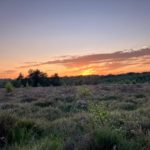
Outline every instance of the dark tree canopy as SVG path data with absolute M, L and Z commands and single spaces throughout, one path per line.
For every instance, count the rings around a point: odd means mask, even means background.
M 60 86 L 61 84 L 60 78 L 56 72 L 51 78 L 50 81 L 51 79 L 51 84 L 54 86 Z
M 38 70 L 29 70 L 28 81 L 30 85 L 34 87 L 41 86 L 48 86 L 49 85 L 48 81 L 48 77 L 47 74 L 37 69 Z
M 18 87 L 25 86 L 23 87 L 30 86 L 34 87 L 43 86 L 49 86 L 51 85 L 56 86 L 60 86 L 61 84 L 61 80 L 57 73 L 52 76 L 53 77 L 47 77 L 49 76 L 45 73 L 37 69 L 38 70 L 29 70 L 28 72 L 28 76 L 25 78 L 20 72 L 19 76 L 16 78 L 17 79 L 13 81 L 13 85 L 16 87 Z

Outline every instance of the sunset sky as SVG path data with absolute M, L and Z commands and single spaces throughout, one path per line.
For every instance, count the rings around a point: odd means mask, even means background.
M 39 69 L 51 75 L 57 72 L 60 76 L 64 76 L 98 74 L 117 74 L 129 72 L 137 72 L 150 71 L 150 0 L 0 0 L 0 78 L 15 78 L 21 72 L 26 75 L 29 69 Z

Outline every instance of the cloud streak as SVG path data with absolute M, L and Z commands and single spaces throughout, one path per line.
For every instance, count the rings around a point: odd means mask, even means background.
M 101 75 L 112 74 L 117 74 L 131 72 L 139 72 L 150 71 L 150 66 L 149 68 L 150 62 L 150 48 L 143 48 L 138 50 L 120 51 L 112 53 L 95 54 L 79 56 L 63 56 L 54 58 L 50 58 L 52 59 L 48 61 L 38 62 L 33 60 L 32 62 L 24 62 L 23 65 L 16 67 L 13 69 L 5 70 L 1 70 L 0 75 L 0 77 L 10 77 L 14 78 L 15 77 L 21 72 L 25 75 L 26 75 L 28 70 L 31 69 L 39 69 L 43 71 L 48 73 L 50 75 L 54 74 L 52 73 L 57 73 L 61 76 L 69 76 L 82 75 L 97 74 Z
M 147 56 L 149 56 L 150 58 L 150 48 L 144 48 L 146 49 L 134 50 L 126 51 L 122 51 L 106 54 L 96 54 L 81 56 L 75 56 L 65 59 L 59 59 L 47 61 L 45 62 L 37 63 L 29 65 L 20 66 L 19 68 L 25 68 L 36 67 L 46 65 L 52 65 L 56 64 L 63 65 L 66 67 L 80 67 L 91 64 L 96 63 L 94 64 L 98 63 L 113 62 L 121 62 L 129 60 L 137 60 L 142 57 Z

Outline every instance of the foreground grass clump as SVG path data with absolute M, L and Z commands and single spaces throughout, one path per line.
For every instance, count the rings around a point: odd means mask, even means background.
M 94 133 L 94 140 L 93 149 L 96 150 L 112 150 L 116 149 L 123 150 L 132 150 L 141 149 L 135 144 L 137 143 L 133 143 L 127 140 L 122 133 L 115 130 L 107 127 L 108 128 L 102 128 L 98 130 L 97 129 Z
M 30 120 L 22 120 L 18 119 L 15 117 L 9 114 L 1 114 L 0 117 L 0 147 L 9 146 L 7 145 L 16 144 L 22 144 L 26 143 L 34 138 L 39 138 L 44 132 L 36 123 Z
M 109 85 L 73 86 L 51 87 L 21 88 L 15 89 L 12 94 L 6 94 L 5 89 L 0 89 L 0 149 L 5 150 L 148 150 L 150 146 L 150 120 L 149 122 L 150 114 L 150 84 L 133 85 L 113 84 L 107 84 Z

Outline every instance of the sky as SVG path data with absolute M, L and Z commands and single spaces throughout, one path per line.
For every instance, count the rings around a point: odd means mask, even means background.
M 29 69 L 40 69 L 50 75 L 54 74 L 56 72 L 62 76 L 66 75 L 70 76 L 75 75 L 104 74 L 117 74 L 129 72 L 137 72 L 150 71 L 149 63 L 150 39 L 150 0 L 0 0 L 0 78 L 14 78 L 21 72 L 26 75 Z M 122 58 L 127 55 L 129 57 Z M 137 55 L 137 53 L 142 55 Z

